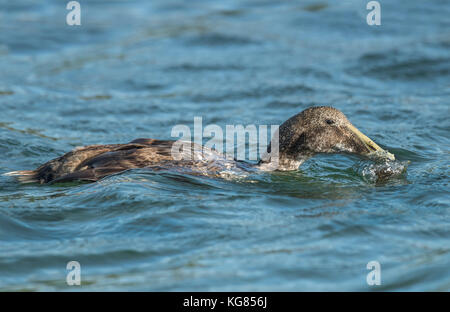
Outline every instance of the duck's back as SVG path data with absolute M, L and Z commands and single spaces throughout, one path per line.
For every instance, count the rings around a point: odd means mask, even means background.
M 15 171 L 7 174 L 17 176 L 21 182 L 30 183 L 48 183 L 78 181 L 88 181 L 93 182 L 110 175 L 131 169 L 142 168 L 151 168 L 156 170 L 165 169 L 173 169 L 188 170 L 194 174 L 219 175 L 221 171 L 237 166 L 232 162 L 225 159 L 222 154 L 208 149 L 205 157 L 177 160 L 172 157 L 172 146 L 176 141 L 148 139 L 138 139 L 126 144 L 92 145 L 78 148 L 46 163 L 34 170 Z

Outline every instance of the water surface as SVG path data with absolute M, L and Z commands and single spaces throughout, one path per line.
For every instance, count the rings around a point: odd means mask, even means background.
M 401 4 L 382 1 L 382 26 L 367 26 L 365 1 L 179 1 L 82 1 L 82 26 L 70 27 L 65 24 L 65 2 L 21 0 L 0 2 L 0 173 L 33 168 L 80 145 L 128 142 L 139 137 L 170 139 L 171 128 L 177 124 L 192 125 L 195 116 L 203 116 L 203 124 L 278 124 L 311 105 L 331 105 L 343 111 L 360 130 L 397 156 L 399 163 L 410 161 L 406 172 L 378 181 L 370 162 L 343 155 L 313 157 L 296 172 L 253 174 L 247 179 L 215 179 L 165 171 L 132 170 L 92 184 L 20 185 L 10 177 L 0 176 L 0 290 L 151 290 L 156 291 L 203 290 L 228 291 L 429 290 L 448 291 L 450 287 L 449 151 L 450 59 L 450 6 L 444 1 L 410 1 Z M 66 263 L 73 260 L 81 262 L 82 288 L 66 286 Z M 367 286 L 367 262 L 378 260 L 382 270 L 382 286 Z

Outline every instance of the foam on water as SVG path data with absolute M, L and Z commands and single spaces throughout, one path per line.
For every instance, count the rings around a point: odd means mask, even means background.
M 358 174 L 362 176 L 366 181 L 373 183 L 377 183 L 391 179 L 406 176 L 407 168 L 410 162 L 411 161 L 392 161 L 386 160 L 373 163 L 361 162 L 363 163 L 356 166 Z

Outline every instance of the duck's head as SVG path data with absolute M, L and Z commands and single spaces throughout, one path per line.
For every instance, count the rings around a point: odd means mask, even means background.
M 280 165 L 286 169 L 295 169 L 288 167 L 297 166 L 307 158 L 319 153 L 350 153 L 372 158 L 383 158 L 393 160 L 395 159 L 394 155 L 384 150 L 369 138 L 359 131 L 347 118 L 341 111 L 331 107 L 311 107 L 292 117 L 282 124 L 279 129 L 279 149 Z

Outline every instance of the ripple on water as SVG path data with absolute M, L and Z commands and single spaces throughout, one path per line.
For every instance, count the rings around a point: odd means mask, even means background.
M 0 31 L 0 108 L 0 173 L 33 168 L 80 145 L 127 142 L 140 137 L 171 138 L 171 128 L 178 123 L 192 127 L 193 116 L 202 116 L 205 124 L 278 124 L 311 105 L 331 105 L 341 110 L 377 144 L 386 144 L 397 160 L 393 162 L 371 162 L 349 155 L 317 155 L 293 172 L 252 173 L 246 178 L 211 179 L 181 172 L 133 170 L 91 184 L 19 185 L 10 177 L 0 176 L 0 290 L 68 290 L 65 279 L 67 261 L 81 261 L 83 290 L 229 290 L 233 291 L 274 290 L 373 290 L 366 285 L 367 262 L 378 259 L 382 267 L 382 290 L 449 290 L 449 184 L 449 66 L 448 11 L 441 0 L 386 2 L 382 27 L 368 27 L 365 22 L 366 10 L 354 1 L 323 4 L 300 4 L 294 1 L 242 0 L 218 1 L 97 1 L 89 3 L 89 13 L 98 23 L 84 23 L 80 29 L 61 27 L 61 7 L 58 1 L 17 1 L 3 1 L 8 14 L 1 14 L 0 26 L 10 31 Z

